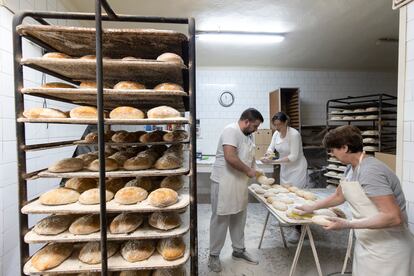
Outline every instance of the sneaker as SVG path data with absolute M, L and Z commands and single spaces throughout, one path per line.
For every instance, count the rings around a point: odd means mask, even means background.
M 232 256 L 233 259 L 239 261 L 243 261 L 250 264 L 257 265 L 259 264 L 258 260 L 257 260 L 254 258 L 244 250 L 242 251 L 233 251 Z
M 298 242 L 300 237 L 300 233 L 297 229 L 293 228 L 289 235 L 288 234 L 287 241 L 292 244 L 297 244 Z
M 219 256 L 210 255 L 209 257 L 208 264 L 208 268 L 212 271 L 217 273 L 222 271 L 221 263 L 219 257 Z

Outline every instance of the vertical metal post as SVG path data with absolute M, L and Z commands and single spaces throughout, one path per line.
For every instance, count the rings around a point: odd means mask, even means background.
M 188 22 L 189 42 L 189 64 L 188 62 L 189 70 L 189 90 L 190 104 L 191 150 L 191 160 L 190 203 L 190 230 L 191 228 L 190 236 L 191 258 L 191 264 L 190 275 L 198 275 L 198 254 L 197 211 L 197 185 L 196 162 L 196 84 L 196 73 L 195 68 L 196 68 L 195 45 L 196 42 L 195 37 L 195 23 L 194 18 L 189 18 Z
M 19 236 L 20 258 L 20 274 L 24 275 L 23 271 L 24 265 L 29 260 L 29 246 L 24 242 L 24 237 L 28 230 L 28 216 L 21 213 L 21 209 L 27 202 L 28 199 L 27 194 L 27 182 L 24 176 L 26 173 L 26 153 L 23 149 L 25 142 L 25 124 L 17 121 L 17 119 L 22 113 L 24 109 L 24 99 L 23 95 L 20 91 L 23 86 L 23 68 L 20 62 L 22 55 L 22 38 L 17 34 L 16 27 L 23 21 L 23 15 L 16 15 L 13 19 L 13 40 L 14 58 L 13 62 L 14 70 L 14 84 L 15 104 L 16 126 L 17 163 L 18 181 L 18 201 L 19 223 Z
M 95 5 L 96 42 L 96 72 L 97 94 L 98 125 L 98 136 L 99 158 L 99 175 L 100 209 L 101 255 L 101 275 L 106 276 L 108 267 L 107 262 L 107 230 L 106 203 L 105 166 L 105 152 L 104 129 L 104 120 L 103 89 L 103 70 L 102 37 L 102 29 L 101 6 L 101 0 L 96 0 Z
M 382 117 L 383 109 L 382 111 L 383 105 L 383 96 L 381 93 L 379 96 L 379 106 L 378 111 L 379 109 L 378 116 L 378 135 L 379 133 L 378 138 L 378 149 L 380 153 L 382 150 L 382 144 L 383 140 L 382 133 Z M 375 120 L 374 123 L 375 125 Z

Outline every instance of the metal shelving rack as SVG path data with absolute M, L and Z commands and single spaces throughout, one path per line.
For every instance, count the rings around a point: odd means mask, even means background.
M 374 94 L 361 96 L 341 98 L 328 100 L 326 106 L 326 125 L 327 129 L 345 124 L 352 125 L 356 125 L 363 131 L 371 130 L 378 132 L 375 134 L 366 134 L 363 138 L 374 138 L 375 143 L 364 143 L 364 146 L 373 146 L 377 147 L 379 152 L 395 153 L 396 143 L 396 131 L 397 97 L 386 94 Z M 341 176 L 324 175 L 330 178 L 327 183 L 336 184 L 339 180 Z M 331 164 L 344 165 L 337 161 L 333 161 L 330 157 L 327 162 Z M 328 170 L 339 172 L 343 171 L 343 168 L 337 169 L 328 167 Z M 374 108 L 377 110 L 367 111 L 366 108 Z M 371 118 L 362 118 L 370 115 L 374 117 Z M 354 117 L 352 118 L 342 118 L 346 116 Z
M 80 84 L 76 80 L 43 67 L 26 65 L 22 64 L 23 51 L 22 46 L 22 34 L 18 33 L 17 28 L 26 18 L 30 18 L 45 26 L 50 25 L 45 19 L 59 19 L 95 21 L 95 29 L 96 79 L 97 85 L 96 106 L 98 110 L 98 120 L 90 123 L 97 124 L 98 128 L 98 141 L 100 169 L 99 174 L 99 185 L 101 198 L 105 198 L 105 153 L 104 126 L 108 123 L 104 116 L 104 91 L 103 36 L 102 21 L 119 22 L 124 22 L 182 24 L 188 25 L 188 41 L 182 45 L 183 49 L 183 59 L 188 68 L 182 70 L 184 87 L 188 89 L 188 95 L 184 100 L 185 111 L 189 111 L 190 140 L 188 141 L 190 145 L 189 178 L 189 186 L 190 216 L 189 220 L 190 236 L 190 254 L 191 260 L 190 275 L 198 275 L 197 221 L 196 154 L 196 103 L 195 98 L 196 94 L 195 75 L 195 22 L 193 18 L 174 18 L 152 17 L 129 15 L 117 15 L 112 9 L 106 0 L 95 0 L 95 13 L 34 12 L 30 11 L 22 12 L 16 15 L 13 20 L 14 73 L 16 119 L 17 152 L 18 168 L 18 186 L 20 242 L 20 261 L 21 275 L 24 275 L 24 265 L 29 259 L 29 246 L 25 241 L 25 235 L 29 232 L 28 221 L 28 214 L 24 214 L 21 210 L 29 203 L 27 188 L 28 180 L 39 177 L 39 171 L 27 172 L 26 163 L 26 151 L 35 150 L 40 150 L 80 144 L 75 141 L 66 141 L 33 145 L 26 145 L 25 124 L 30 122 L 20 118 L 24 109 L 23 76 L 23 66 L 29 66 L 44 73 L 75 84 Z M 100 237 L 94 238 L 100 240 L 102 261 L 99 269 L 102 275 L 108 275 L 107 244 L 107 210 L 106 202 L 101 201 L 99 205 L 100 221 Z M 54 48 L 33 36 L 23 36 L 48 51 L 57 51 Z M 43 97 L 66 102 L 74 102 L 65 98 L 39 94 Z M 102 8 L 105 10 L 106 14 L 102 14 Z

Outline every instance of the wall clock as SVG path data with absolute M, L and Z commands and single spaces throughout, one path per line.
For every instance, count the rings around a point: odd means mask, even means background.
M 234 102 L 235 98 L 233 93 L 229 91 L 225 91 L 221 93 L 219 97 L 219 103 L 224 107 L 230 107 Z

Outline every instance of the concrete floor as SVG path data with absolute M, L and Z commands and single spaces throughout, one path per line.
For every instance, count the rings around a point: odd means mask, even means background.
M 270 217 L 261 250 L 257 248 L 267 212 L 265 208 L 258 203 L 254 203 L 248 205 L 248 213 L 245 234 L 247 250 L 259 259 L 260 263 L 256 266 L 234 261 L 231 257 L 231 245 L 229 233 L 220 257 L 222 262 L 223 270 L 220 274 L 209 272 L 207 265 L 209 250 L 209 223 L 211 212 L 210 204 L 198 204 L 198 211 L 199 266 L 199 275 L 228 275 L 241 276 L 288 275 L 295 254 L 296 246 L 290 245 L 286 250 L 283 246 L 280 231 L 276 219 Z M 317 226 L 312 226 L 312 233 L 314 237 L 323 275 L 330 275 L 341 270 L 345 254 L 349 231 L 326 231 Z M 306 276 L 318 275 L 309 243 L 305 240 L 295 275 Z M 347 271 L 351 271 L 351 265 L 349 262 Z M 285 234 L 290 230 L 285 228 Z

